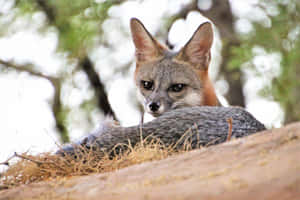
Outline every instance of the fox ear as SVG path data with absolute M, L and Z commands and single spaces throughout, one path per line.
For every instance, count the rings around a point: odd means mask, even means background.
M 207 70 L 209 65 L 210 59 L 210 50 L 212 45 L 213 39 L 213 32 L 212 28 L 211 23 L 207 22 L 202 24 L 197 28 L 197 29 L 191 38 L 187 43 L 180 51 L 177 56 L 177 59 L 183 60 L 188 62 L 198 69 L 200 69 Z
M 130 22 L 131 31 L 133 40 L 135 46 L 136 58 L 137 62 L 143 62 L 152 60 L 163 55 L 163 53 L 166 49 L 166 48 L 153 38 L 151 35 L 144 26 L 138 19 L 134 18 L 132 18 Z

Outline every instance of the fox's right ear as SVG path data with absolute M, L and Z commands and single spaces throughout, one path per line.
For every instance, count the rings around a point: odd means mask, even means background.
M 144 26 L 138 19 L 134 18 L 132 18 L 130 22 L 131 31 L 133 40 L 135 47 L 136 62 L 141 62 L 150 61 L 163 55 L 163 53 L 166 49 L 166 48 L 153 38 L 151 35 Z

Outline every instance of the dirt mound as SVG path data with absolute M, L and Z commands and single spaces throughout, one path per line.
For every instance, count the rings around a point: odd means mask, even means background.
M 125 168 L 114 172 L 90 175 L 78 177 L 71 177 L 24 185 L 14 188 L 0 191 L 0 200 L 9 199 L 129 199 L 236 199 L 273 199 L 288 200 L 300 198 L 300 123 L 295 123 L 285 127 L 266 131 L 247 137 L 235 140 L 219 145 L 192 151 L 179 155 L 169 157 L 163 160 L 144 163 Z

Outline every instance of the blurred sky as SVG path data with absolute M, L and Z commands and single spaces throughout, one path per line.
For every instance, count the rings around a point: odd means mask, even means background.
M 15 152 L 25 152 L 36 153 L 55 149 L 58 139 L 55 128 L 55 123 L 50 105 L 54 91 L 51 84 L 45 79 L 34 77 L 28 74 L 9 71 L 9 73 L 0 72 L 0 90 L 1 94 L 0 103 L 0 163 Z M 158 3 L 152 0 L 136 1 L 131 0 L 121 5 L 111 8 L 109 12 L 110 17 L 103 25 L 105 35 L 111 45 L 115 47 L 113 52 L 103 47 L 96 48 L 90 53 L 92 60 L 96 63 L 97 71 L 102 74 L 101 78 L 106 85 L 111 104 L 122 124 L 126 126 L 138 124 L 140 117 L 131 98 L 134 92 L 133 73 L 135 66 L 131 66 L 129 75 L 124 76 L 118 75 L 114 77 L 114 69 L 110 66 L 126 64 L 133 59 L 134 48 L 130 38 L 129 20 L 132 16 L 140 19 L 151 33 L 155 33 L 162 25 L 161 19 L 163 15 L 176 13 L 181 6 L 190 1 L 170 0 L 162 0 Z M 45 16 L 40 13 L 35 13 L 32 18 L 27 16 L 18 19 L 10 28 L 10 34 L 4 37 L 0 37 L 0 59 L 20 63 L 28 62 L 33 63 L 44 73 L 50 75 L 56 75 L 67 63 L 65 55 L 56 52 L 58 40 L 56 31 L 52 28 L 42 33 L 38 31 L 45 21 Z M 246 67 L 244 71 L 245 77 L 245 90 L 247 105 L 246 109 L 269 127 L 279 127 L 283 120 L 283 114 L 278 103 L 262 98 L 257 94 L 258 90 L 271 83 L 271 79 L 280 73 L 280 55 L 275 54 L 267 54 L 262 48 L 258 47 L 252 50 L 257 55 L 253 61 L 258 71 L 265 76 L 257 76 L 257 72 Z M 253 7 L 257 0 L 231 0 L 233 12 L 238 19 L 236 23 L 236 30 L 242 34 L 252 30 L 251 21 L 258 21 L 268 26 L 269 18 L 260 10 Z M 168 37 L 170 42 L 178 49 L 185 44 L 199 25 L 208 20 L 198 13 L 193 12 L 188 15 L 187 20 L 178 20 L 171 29 Z M 86 98 L 92 97 L 92 93 L 87 90 L 86 78 L 79 72 L 74 79 L 79 87 L 70 89 L 67 83 L 63 89 L 63 103 L 70 105 L 77 106 Z M 76 111 L 73 119 L 70 131 L 72 140 L 77 139 L 95 127 L 90 127 L 81 122 L 85 121 L 85 115 L 76 115 Z M 212 62 L 210 67 L 212 79 L 216 79 L 220 58 L 221 43 L 217 31 L 215 31 L 215 38 L 212 53 Z M 0 0 L 0 13 L 8 18 L 13 16 L 14 12 L 11 8 L 13 1 Z M 224 94 L 229 87 L 220 79 L 215 84 L 219 95 Z M 92 118 L 96 125 L 104 117 L 99 113 L 94 112 Z M 199 0 L 199 6 L 209 7 L 209 0 Z M 125 34 L 120 32 L 120 27 L 124 30 Z M 0 65 L 1 70 L 6 69 Z M 277 13 L 275 8 L 272 12 Z

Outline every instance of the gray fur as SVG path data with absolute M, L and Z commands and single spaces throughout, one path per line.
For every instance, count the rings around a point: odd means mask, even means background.
M 142 128 L 142 138 L 153 137 L 158 139 L 168 146 L 178 143 L 177 148 L 182 148 L 186 140 L 191 144 L 191 148 L 197 148 L 200 146 L 206 146 L 225 142 L 228 134 L 229 124 L 227 120 L 231 118 L 232 120 L 232 137 L 243 137 L 266 129 L 264 125 L 258 121 L 249 113 L 243 109 L 238 107 L 216 107 L 202 106 L 200 107 L 189 107 L 172 110 L 168 112 L 148 123 L 145 123 Z M 68 145 L 58 152 L 60 154 L 73 154 L 78 145 L 87 149 L 102 150 L 109 152 L 112 151 L 117 144 L 128 144 L 130 140 L 132 147 L 141 141 L 140 126 L 134 126 L 130 127 L 112 127 L 108 129 L 102 129 L 102 132 L 97 132 L 86 137 L 86 138 L 75 145 Z M 118 153 L 119 148 L 118 147 L 116 152 Z

